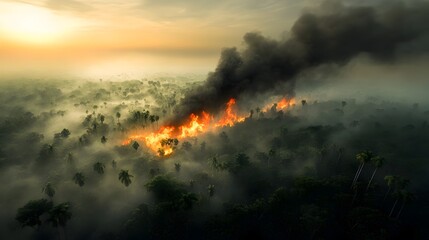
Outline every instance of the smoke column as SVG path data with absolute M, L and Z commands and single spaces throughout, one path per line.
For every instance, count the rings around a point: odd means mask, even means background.
M 347 7 L 340 4 L 325 3 L 317 11 L 301 15 L 291 29 L 291 35 L 288 39 L 281 41 L 269 39 L 257 33 L 247 33 L 244 37 L 245 48 L 240 52 L 235 48 L 227 48 L 223 50 L 217 67 L 214 72 L 210 73 L 206 81 L 202 86 L 187 94 L 178 107 L 176 116 L 171 120 L 177 123 L 183 120 L 191 113 L 198 113 L 203 110 L 215 113 L 224 108 L 229 98 L 237 98 L 245 94 L 263 93 L 289 82 L 286 94 L 293 95 L 294 77 L 305 70 L 325 64 L 331 64 L 344 65 L 359 54 L 366 53 L 375 60 L 384 61 L 390 61 L 394 59 L 396 50 L 402 45 L 421 37 L 429 32 L 429 4 L 421 2 L 410 5 L 403 3 L 398 3 L 380 7 L 371 6 Z

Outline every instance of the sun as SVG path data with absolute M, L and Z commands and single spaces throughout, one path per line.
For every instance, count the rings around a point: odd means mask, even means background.
M 49 10 L 44 8 L 26 4 L 1 4 L 0 17 L 0 31 L 3 36 L 11 40 L 28 43 L 52 43 L 59 40 L 70 31 L 74 24 L 73 20 L 56 14 Z

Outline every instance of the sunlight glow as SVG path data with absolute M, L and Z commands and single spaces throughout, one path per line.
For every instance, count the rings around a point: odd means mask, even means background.
M 17 41 L 27 43 L 37 43 L 35 44 L 52 43 L 57 41 L 66 34 L 70 32 L 72 28 L 79 24 L 79 21 L 75 19 L 58 15 L 53 12 L 43 8 L 25 4 L 8 4 L 2 3 L 0 6 L 0 33 L 5 37 Z

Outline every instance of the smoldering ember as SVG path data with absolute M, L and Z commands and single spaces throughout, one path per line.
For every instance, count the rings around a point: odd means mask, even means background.
M 0 2 L 0 110 L 0 172 L 3 210 L 0 214 L 0 239 L 357 239 L 429 239 L 429 177 L 429 104 L 428 99 L 429 3 L 423 0 L 327 1 L 270 0 L 204 1 L 98 1 L 11 1 Z

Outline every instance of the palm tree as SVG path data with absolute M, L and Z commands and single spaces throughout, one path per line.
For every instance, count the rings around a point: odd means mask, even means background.
M 270 159 L 273 160 L 274 160 L 276 156 L 276 152 L 275 149 L 270 149 L 268 155 L 269 156 L 268 159 L 267 164 L 269 168 L 270 165 Z
M 357 180 L 358 180 L 363 168 L 364 167 L 366 163 L 370 162 L 373 156 L 373 153 L 370 151 L 366 151 L 359 153 L 356 155 L 356 159 L 360 162 L 360 166 L 359 166 L 354 178 L 352 185 L 352 187 L 356 184 Z
M 107 142 L 107 138 L 103 135 L 101 138 L 101 143 L 104 144 Z
M 156 124 L 157 122 L 157 128 L 158 126 L 158 122 L 160 117 L 157 115 L 155 117 Z
M 119 174 L 119 180 L 127 187 L 132 183 L 131 179 L 133 176 L 128 173 L 128 170 L 121 170 Z
M 117 112 L 116 115 L 118 123 L 119 125 L 119 120 L 121 116 L 120 112 Z
M 194 204 L 194 202 L 198 201 L 198 199 L 194 193 L 183 193 L 180 200 L 179 199 L 181 206 L 182 204 L 183 209 L 187 210 L 192 208 Z
M 385 159 L 379 156 L 375 156 L 377 157 L 372 158 L 372 163 L 374 164 L 375 168 L 375 169 L 371 177 L 369 182 L 368 183 L 366 190 L 367 191 L 369 190 L 370 186 L 375 175 L 377 171 L 380 167 L 382 167 L 384 160 Z
M 54 188 L 50 182 L 49 182 L 42 188 L 42 192 L 46 194 L 51 200 L 55 194 L 55 192 L 56 192 Z
M 155 119 L 155 115 L 151 115 L 150 114 L 149 119 L 152 124 L 156 121 Z
M 83 173 L 80 172 L 76 173 L 73 177 L 73 181 L 81 187 L 85 184 L 85 175 L 84 177 Z
M 73 159 L 74 159 L 73 155 L 70 151 L 67 155 L 67 163 L 73 163 Z
M 30 201 L 22 207 L 17 210 L 16 218 L 15 219 L 20 223 L 22 227 L 28 226 L 33 227 L 39 227 L 42 223 L 40 216 L 41 216 L 46 213 L 49 212 L 53 205 L 52 201 L 50 201 L 46 199 L 41 199 L 39 200 L 34 200 Z
M 403 196 L 406 191 L 404 190 L 407 186 L 409 184 L 409 180 L 404 178 L 398 177 L 396 181 L 395 182 L 395 187 L 396 189 L 393 195 L 396 199 L 392 208 L 389 214 L 389 217 L 391 217 L 398 202 Z
M 395 208 L 399 200 L 399 198 L 400 200 L 402 196 L 401 195 L 401 191 L 396 191 L 392 194 L 396 199 L 393 206 L 392 206 L 391 210 L 389 214 L 389 216 L 390 218 L 393 214 Z
M 70 211 L 71 205 L 68 201 L 63 203 L 59 204 L 51 209 L 49 212 L 50 216 L 48 220 L 52 225 L 58 229 L 59 233 L 60 239 L 66 239 L 64 228 L 67 222 L 71 218 L 72 214 Z
M 388 187 L 388 189 L 385 195 L 383 200 L 385 200 L 390 192 L 392 188 L 393 188 L 396 183 L 397 179 L 398 181 L 398 176 L 390 175 L 388 175 L 384 177 L 384 179 Z
M 103 163 L 99 162 L 95 163 L 93 166 L 93 170 L 99 174 L 103 174 L 104 172 L 105 165 Z
M 208 189 L 209 196 L 212 197 L 214 195 L 215 187 L 213 184 L 210 184 L 207 189 Z
M 181 165 L 182 164 L 178 163 L 173 164 L 175 165 L 175 168 L 176 172 L 180 172 L 181 166 Z
M 116 169 L 117 165 L 117 162 L 114 160 L 112 160 L 111 164 L 113 169 Z
M 404 190 L 403 190 L 401 195 L 402 199 L 402 205 L 396 217 L 398 219 L 401 214 L 402 211 L 405 205 L 411 201 L 415 199 L 414 195 L 408 191 Z
M 132 147 L 136 150 L 138 149 L 140 145 L 139 144 L 137 141 L 134 141 L 133 145 L 132 143 Z

